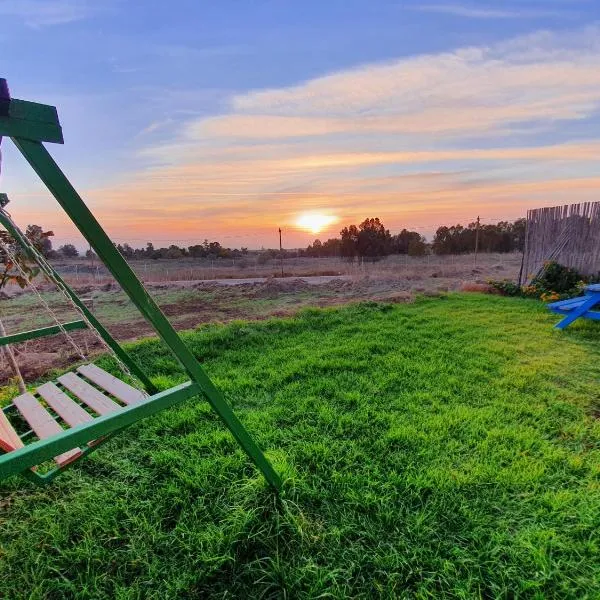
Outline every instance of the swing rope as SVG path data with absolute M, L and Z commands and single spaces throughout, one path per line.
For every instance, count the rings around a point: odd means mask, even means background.
M 85 313 L 74 301 L 61 280 L 56 278 L 53 270 L 45 258 L 23 233 L 13 220 L 9 212 L 4 208 L 0 207 L 0 212 L 10 223 L 18 237 L 17 241 L 33 256 L 34 260 L 47 280 L 57 288 L 71 306 L 81 317 L 87 327 L 105 349 L 113 358 L 121 370 L 130 380 L 134 382 L 134 386 L 146 396 L 148 395 L 138 378 L 133 375 L 127 366 L 107 343 L 90 321 Z M 88 358 L 80 347 L 65 328 L 54 311 L 43 297 L 31 278 L 25 273 L 15 256 L 7 245 L 0 241 L 0 246 L 14 264 L 21 275 L 35 293 L 42 304 L 51 316 L 59 329 L 73 347 L 82 360 L 86 361 Z
M 14 254 L 13 254 L 8 245 L 0 241 L 0 246 L 9 259 L 18 271 L 22 278 L 26 281 L 28 285 L 34 292 L 40 302 L 53 319 L 63 335 L 64 335 L 82 360 L 87 360 L 87 358 L 79 345 L 75 341 L 71 335 L 65 330 L 62 324 L 54 311 L 43 297 L 37 287 L 29 277 L 22 267 Z

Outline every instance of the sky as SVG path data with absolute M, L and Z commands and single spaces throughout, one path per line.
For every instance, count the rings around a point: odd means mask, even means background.
M 280 227 L 286 248 L 337 236 L 342 226 L 378 216 L 394 234 L 406 226 L 430 238 L 438 225 L 516 219 L 532 208 L 600 199 L 600 3 L 596 0 L 412 1 L 362 0 L 184 0 L 132 2 L 121 0 L 0 0 L 0 77 L 6 77 L 13 97 L 57 106 L 66 144 L 47 146 L 111 237 L 117 242 L 191 245 L 207 238 L 231 247 L 276 247 Z M 55 245 L 67 242 L 83 247 L 81 238 L 8 139 L 4 139 L 1 190 L 12 198 L 8 208 L 21 225 L 36 223 L 55 232 Z

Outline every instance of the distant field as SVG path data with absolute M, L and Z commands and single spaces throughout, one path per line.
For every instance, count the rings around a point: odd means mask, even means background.
M 288 258 L 282 262 L 273 258 L 263 264 L 256 254 L 240 259 L 194 259 L 190 258 L 130 261 L 130 264 L 140 278 L 147 282 L 155 282 L 235 278 L 280 277 L 283 270 L 285 276 L 320 275 L 342 275 L 361 276 L 367 273 L 383 276 L 390 275 L 411 275 L 421 273 L 443 272 L 457 277 L 471 275 L 473 270 L 486 274 L 496 274 L 499 270 L 505 272 L 507 277 L 516 277 L 521 261 L 521 254 L 490 254 L 480 253 L 476 261 L 473 255 L 454 255 L 415 257 L 403 255 L 392 255 L 374 263 L 356 261 L 352 263 L 338 258 Z M 72 283 L 102 283 L 111 280 L 108 271 L 98 260 L 78 259 L 74 260 L 59 260 L 54 263 L 58 271 Z
M 237 319 L 256 319 L 292 314 L 304 307 L 342 304 L 349 301 L 393 298 L 397 301 L 407 301 L 415 294 L 436 293 L 460 289 L 464 281 L 484 281 L 488 278 L 516 278 L 520 262 L 520 255 L 479 255 L 476 265 L 474 256 L 414 257 L 392 256 L 377 263 L 349 264 L 338 259 L 289 259 L 285 261 L 285 273 L 307 274 L 342 273 L 342 278 L 313 286 L 290 277 L 274 278 L 273 273 L 279 267 L 277 261 L 246 270 L 233 265 L 220 267 L 213 272 L 203 262 L 190 259 L 157 261 L 133 261 L 132 265 L 146 282 L 152 295 L 177 328 L 184 329 L 212 322 L 227 322 Z M 149 335 L 153 332 L 110 276 L 85 273 L 89 260 L 78 260 L 54 264 L 117 339 L 129 340 Z M 58 336 L 29 342 L 13 347 L 25 378 L 30 381 L 44 374 L 49 368 L 65 366 L 78 359 L 72 347 Z M 8 290 L 11 298 L 1 300 L 1 317 L 9 334 L 53 324 L 52 318 L 45 312 L 36 295 L 14 288 Z M 42 295 L 62 321 L 78 319 L 78 314 L 71 310 L 64 297 L 49 286 L 44 285 Z M 204 278 L 204 276 L 226 276 L 221 283 L 230 282 L 234 277 L 268 276 L 266 280 L 230 287 Z M 97 340 L 84 332 L 74 332 L 73 337 L 80 342 L 85 350 L 93 354 L 102 348 Z M 9 378 L 8 365 L 0 364 L 0 386 Z
M 197 399 L 134 426 L 44 490 L 16 478 L 0 485 L 0 597 L 57 599 L 317 598 L 600 598 L 600 435 L 598 383 L 600 376 L 600 327 L 595 323 L 578 323 L 561 334 L 551 329 L 555 319 L 539 302 L 490 296 L 450 294 L 447 298 L 420 299 L 411 304 L 367 302 L 336 309 L 308 309 L 292 318 L 205 326 L 184 337 L 286 480 L 281 501 L 277 501 L 205 403 Z M 142 341 L 130 348 L 162 389 L 184 380 L 179 366 L 157 341 Z

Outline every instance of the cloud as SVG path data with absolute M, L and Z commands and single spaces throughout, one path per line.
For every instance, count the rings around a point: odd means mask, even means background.
M 510 10 L 493 8 L 478 6 L 471 6 L 452 4 L 428 4 L 411 7 L 410 9 L 425 12 L 431 12 L 476 19 L 508 19 L 529 18 L 552 17 L 564 17 L 568 14 L 564 11 L 553 11 L 542 9 L 516 9 Z
M 199 138 L 214 136 L 268 138 L 335 134 L 353 132 L 361 134 L 403 133 L 412 136 L 443 134 L 450 137 L 508 132 L 517 124 L 541 123 L 547 126 L 559 121 L 583 119 L 596 112 L 600 99 L 600 38 L 597 28 L 591 28 L 576 36 L 560 36 L 543 33 L 488 47 L 466 48 L 443 54 L 417 56 L 381 64 L 372 64 L 314 79 L 297 86 L 279 89 L 261 90 L 236 96 L 231 101 L 232 113 L 190 123 L 188 133 Z
M 84 19 L 99 13 L 101 9 L 96 4 L 86 0 L 0 0 L 0 16 L 7 16 L 16 17 L 24 21 L 26 25 L 35 28 L 64 24 Z
M 294 86 L 253 91 L 233 96 L 229 101 L 229 110 L 223 114 L 190 119 L 180 127 L 175 137 L 142 150 L 144 156 L 168 163 L 209 155 L 221 148 L 249 144 L 299 143 L 344 147 L 350 143 L 359 148 L 389 146 L 412 148 L 447 143 L 504 137 L 517 133 L 562 132 L 566 123 L 585 120 L 597 116 L 600 103 L 600 31 L 596 26 L 569 34 L 536 33 L 490 46 L 462 48 L 451 52 L 416 56 L 383 63 L 369 64 L 316 78 Z
M 299 210 L 325 210 L 347 222 L 372 214 L 382 217 L 391 229 L 428 220 L 432 227 L 462 211 L 512 218 L 523 214 L 527 207 L 597 199 L 600 183 L 595 175 L 600 139 L 591 138 L 600 107 L 600 31 L 594 26 L 567 35 L 541 32 L 489 46 L 463 48 L 450 52 L 410 57 L 384 63 L 367 64 L 287 87 L 252 91 L 230 97 L 225 113 L 180 121 L 174 134 L 166 137 L 156 123 L 148 127 L 163 141 L 142 148 L 138 157 L 150 166 L 113 186 L 91 191 L 111 229 L 127 231 L 137 229 L 147 235 L 155 228 L 188 237 L 194 231 L 261 232 L 291 221 Z M 586 125 L 587 139 L 577 140 L 571 129 L 578 122 Z M 536 141 L 540 131 L 545 142 Z

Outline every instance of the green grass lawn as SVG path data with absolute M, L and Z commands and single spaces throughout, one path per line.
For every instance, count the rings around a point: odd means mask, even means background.
M 203 401 L 193 400 L 138 424 L 43 490 L 17 478 L 0 484 L 0 597 L 5 598 L 441 598 L 600 598 L 600 421 L 600 326 L 581 321 L 562 333 L 551 330 L 556 318 L 534 301 L 475 295 L 453 295 L 404 305 L 364 303 L 333 310 L 306 310 L 294 318 L 206 327 L 186 334 L 186 339 L 286 480 L 283 497 L 278 501 Z M 156 341 L 144 341 L 131 348 L 163 388 L 184 380 L 178 365 Z

